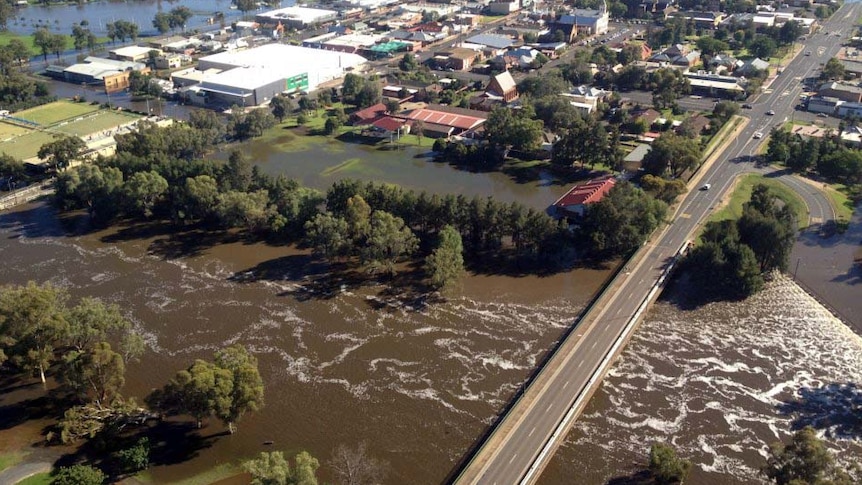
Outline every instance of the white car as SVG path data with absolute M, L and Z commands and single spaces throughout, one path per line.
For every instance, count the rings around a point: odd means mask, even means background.
M 711 188 L 711 184 L 707 183 L 708 184 L 704 184 L 700 189 L 705 191 L 710 189 Z
M 753 138 L 756 139 L 761 139 L 763 137 L 763 133 L 761 132 L 755 132 Z

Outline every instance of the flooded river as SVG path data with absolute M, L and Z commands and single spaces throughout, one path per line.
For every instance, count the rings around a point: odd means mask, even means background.
M 843 463 L 862 461 L 862 430 L 848 412 L 851 403 L 862 403 L 862 394 L 856 388 L 862 378 L 862 339 L 786 278 L 779 278 L 762 293 L 743 303 L 716 303 L 691 311 L 683 311 L 665 301 L 654 307 L 568 437 L 540 482 L 544 485 L 570 483 L 603 484 L 615 478 L 629 477 L 646 466 L 649 446 L 654 441 L 670 442 L 695 465 L 689 482 L 710 485 L 765 483 L 758 470 L 765 464 L 766 445 L 781 439 L 786 441 L 793 429 L 813 423 Z
M 266 440 L 291 453 L 304 448 L 325 462 L 334 446 L 367 441 L 372 454 L 391 463 L 390 483 L 439 483 L 522 382 L 538 359 L 573 319 L 607 274 L 603 271 L 579 270 L 557 276 L 513 278 L 494 276 L 469 277 L 464 281 L 461 295 L 443 303 L 398 302 L 387 297 L 384 286 L 344 287 L 332 293 L 319 293 L 302 275 L 316 271 L 305 255 L 288 249 L 238 243 L 202 248 L 193 255 L 178 260 L 165 257 L 172 245 L 170 236 L 143 234 L 122 228 L 87 235 L 65 236 L 74 222 L 59 223 L 52 210 L 44 206 L 30 206 L 0 217 L 0 255 L 4 263 L 3 282 L 49 281 L 69 288 L 74 296 L 94 295 L 121 305 L 151 346 L 142 363 L 129 365 L 126 394 L 142 396 L 197 358 L 209 358 L 214 350 L 237 341 L 248 346 L 258 355 L 267 390 L 265 409 L 241 421 L 238 435 L 217 437 L 196 459 L 151 470 L 158 483 L 188 476 L 217 464 L 254 455 Z M 221 426 L 214 422 L 203 434 L 222 432 Z

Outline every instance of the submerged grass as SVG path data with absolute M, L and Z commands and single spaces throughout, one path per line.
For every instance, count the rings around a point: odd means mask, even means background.
M 321 173 L 322 176 L 326 177 L 334 175 L 342 171 L 348 170 L 357 166 L 361 164 L 363 160 L 359 158 L 351 158 L 336 165 L 324 169 Z
M 242 474 L 242 470 L 235 464 L 222 464 L 190 477 L 182 480 L 169 482 L 169 485 L 210 485 L 219 482 L 228 478 Z M 148 472 L 144 472 L 135 476 L 136 479 L 144 483 L 158 483 Z

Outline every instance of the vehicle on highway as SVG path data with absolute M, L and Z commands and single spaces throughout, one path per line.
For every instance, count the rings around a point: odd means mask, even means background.
M 811 51 L 806 51 L 805 56 L 809 56 L 811 55 Z
M 744 109 L 751 109 L 754 107 L 750 104 L 746 103 L 747 104 L 743 104 L 742 107 Z
M 774 110 L 770 110 L 765 113 L 765 114 L 771 116 L 775 115 L 775 111 Z
M 753 136 L 754 139 L 760 139 L 763 137 L 763 133 L 758 131 L 759 132 L 755 132 Z
M 700 190 L 701 190 L 705 191 L 710 189 L 711 188 L 711 184 L 708 183 L 701 186 Z

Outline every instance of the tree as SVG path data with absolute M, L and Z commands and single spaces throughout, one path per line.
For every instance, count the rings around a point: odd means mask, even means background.
M 327 214 L 319 214 L 305 224 L 305 243 L 312 248 L 316 254 L 331 262 L 348 254 L 352 246 L 352 242 L 347 223 L 344 219 Z
M 219 199 L 219 190 L 217 181 L 213 177 L 206 175 L 199 175 L 201 176 L 187 178 L 185 182 L 185 189 L 186 211 L 183 215 L 190 218 L 197 219 L 203 219 L 208 217 L 214 213 L 214 209 Z
M 0 177 L 8 177 L 12 179 L 16 179 L 22 176 L 25 172 L 24 164 L 21 160 L 7 154 L 3 153 L 0 156 Z
M 749 46 L 749 50 L 753 56 L 763 59 L 767 59 L 773 56 L 777 50 L 777 46 L 774 40 L 766 36 L 758 36 Z
M 732 101 L 720 101 L 713 107 L 713 117 L 722 125 L 739 112 L 740 108 L 739 104 Z
M 45 160 L 57 170 L 68 167 L 71 163 L 79 158 L 86 148 L 86 144 L 78 137 L 71 136 L 58 138 L 41 146 L 37 155 L 41 159 Z
M 257 2 L 254 0 L 234 0 L 233 4 L 236 4 L 238 9 L 245 14 L 250 11 L 257 9 Z
M 166 12 L 157 12 L 152 22 L 153 26 L 160 34 L 164 34 L 171 30 L 171 14 Z
M 342 444 L 337 446 L 333 452 L 333 456 L 329 464 L 334 473 L 337 483 L 344 485 L 377 485 L 385 480 L 388 469 L 388 464 L 369 456 L 367 450 L 367 445 L 363 441 L 355 449 Z
M 52 34 L 48 40 L 48 44 L 50 52 L 54 54 L 59 59 L 61 54 L 65 49 L 67 44 L 66 40 L 66 36 L 62 34 Z
M 504 154 L 510 149 L 525 151 L 530 151 L 538 148 L 541 140 L 543 123 L 539 120 L 532 120 L 523 109 L 516 112 L 506 107 L 498 107 L 491 112 L 485 124 L 486 131 L 490 142 L 504 149 Z
M 783 45 L 789 45 L 795 42 L 803 33 L 803 28 L 799 22 L 794 20 L 791 20 L 784 23 L 779 30 L 778 35 L 778 41 Z
M 52 52 L 52 34 L 45 28 L 38 28 L 33 34 L 33 44 L 40 49 L 44 60 L 47 61 L 47 55 Z
M 431 253 L 426 260 L 426 272 L 429 276 L 432 285 L 437 288 L 448 288 L 456 283 L 464 271 L 463 247 L 460 233 L 450 225 L 446 225 L 439 234 L 437 247 Z
M 833 57 L 828 60 L 822 69 L 820 78 L 824 79 L 831 80 L 839 80 L 844 79 L 846 73 L 844 66 L 841 61 Z
M 362 86 L 358 93 L 353 98 L 354 104 L 359 108 L 369 107 L 380 102 L 381 98 L 382 90 L 380 83 L 377 81 L 366 81 Z
M 342 125 L 340 120 L 336 117 L 332 116 L 328 116 L 324 124 L 324 133 L 327 135 L 331 135 L 335 134 Z
M 233 389 L 233 376 L 229 370 L 221 368 L 212 363 L 197 359 L 189 368 L 179 371 L 176 375 L 163 389 L 155 391 L 147 398 L 148 404 L 153 408 L 169 414 L 188 414 L 196 420 L 198 428 L 202 427 L 203 420 L 215 414 L 219 411 L 229 408 Z
M 247 461 L 243 464 L 243 468 L 252 476 L 252 485 L 317 485 L 316 471 L 319 467 L 319 461 L 306 452 L 301 452 L 294 457 L 295 467 L 291 468 L 281 451 L 274 452 L 263 452 L 255 459 Z
M 244 191 L 248 191 L 252 182 L 252 167 L 251 162 L 248 156 L 240 150 L 235 149 L 230 152 L 228 162 L 224 167 L 222 178 L 223 182 L 227 190 Z
M 641 190 L 626 182 L 618 182 L 601 201 L 588 205 L 581 223 L 580 239 L 587 251 L 596 257 L 611 257 L 625 254 L 638 248 L 652 231 L 664 220 L 667 210 L 666 204 L 651 197 Z
M 270 215 L 269 198 L 266 190 L 259 190 L 251 193 L 232 190 L 219 195 L 219 201 L 215 209 L 218 219 L 227 227 L 244 227 L 251 232 L 255 232 L 263 227 Z
M 418 240 L 409 228 L 405 226 L 403 219 L 386 212 L 377 210 L 372 213 L 370 231 L 365 247 L 361 251 L 363 261 L 368 264 L 369 272 L 374 273 L 385 271 L 391 275 L 395 275 L 395 264 L 404 257 L 412 254 L 418 246 Z
M 89 349 L 98 342 L 104 341 L 112 334 L 118 334 L 128 332 L 131 327 L 131 323 L 123 317 L 118 306 L 114 304 L 105 304 L 94 298 L 86 297 L 81 299 L 79 303 L 68 312 L 68 345 L 79 352 Z
M 123 192 L 128 205 L 145 218 L 150 218 L 153 214 L 153 209 L 168 189 L 168 181 L 158 173 L 154 171 L 136 172 L 123 184 Z
M 102 485 L 108 477 L 100 469 L 87 465 L 75 465 L 70 467 L 61 467 L 51 481 L 52 485 Z
M 848 474 L 835 465 L 834 457 L 817 436 L 815 430 L 808 425 L 794 434 L 789 444 L 778 442 L 769 445 L 769 454 L 766 465 L 762 470 L 765 475 L 779 485 L 848 485 L 853 482 Z
M 65 307 L 68 296 L 66 291 L 48 284 L 40 286 L 30 281 L 25 287 L 5 287 L 0 290 L 0 353 L 0 363 L 8 360 L 15 365 L 25 370 L 32 371 L 38 370 L 41 381 L 45 385 L 47 368 L 55 361 L 55 349 L 60 347 L 65 343 L 68 332 Z
M 111 350 L 111 345 L 106 342 L 99 342 L 90 349 L 82 351 L 73 351 L 66 355 L 61 375 L 63 383 L 72 390 L 82 401 L 95 403 L 99 407 L 110 403 L 117 396 L 125 381 L 124 373 L 126 369 L 121 355 Z
M 120 468 L 124 473 L 133 474 L 147 469 L 149 465 L 149 459 L 150 447 L 148 438 L 144 437 L 138 440 L 135 445 L 129 448 L 123 449 L 113 453 L 113 457 L 117 460 Z
M 660 443 L 656 443 L 651 446 L 649 460 L 649 469 L 658 484 L 663 485 L 667 485 L 675 483 L 683 483 L 687 477 L 692 466 L 690 461 L 678 458 L 672 447 L 666 444 Z
M 284 119 L 291 110 L 292 108 L 290 99 L 286 96 L 282 95 L 278 95 L 270 101 L 270 105 L 273 116 L 278 119 L 279 123 L 282 123 Z
M 419 66 L 413 53 L 409 52 L 404 54 L 399 62 L 399 69 L 402 71 L 409 72 L 414 70 Z
M 727 43 L 709 36 L 702 36 L 697 40 L 696 45 L 703 55 L 709 56 L 713 56 L 729 49 L 729 45 Z
M 72 29 L 72 35 L 74 47 L 77 51 L 83 50 L 84 47 L 88 47 L 89 43 L 89 39 L 92 33 L 89 29 L 85 27 L 87 21 L 84 21 L 81 25 L 77 23 L 73 24 Z
M 182 6 L 174 8 L 169 12 L 169 25 L 171 29 L 179 28 L 184 31 L 187 22 L 193 15 L 192 11 L 188 7 Z
M 411 133 L 415 135 L 418 139 L 418 143 L 421 147 L 424 134 L 425 130 L 425 126 L 424 121 L 420 120 L 415 120 L 412 125 Z
M 347 73 L 344 78 L 342 89 L 342 95 L 345 102 L 351 103 L 355 103 L 354 98 L 361 90 L 365 83 L 365 79 L 355 73 Z
M 231 373 L 232 377 L 232 386 L 229 405 L 216 411 L 218 416 L 227 425 L 231 434 L 235 432 L 236 428 L 235 424 L 245 413 L 256 411 L 262 407 L 264 402 L 264 385 L 258 369 L 257 359 L 249 353 L 242 345 L 236 344 L 215 353 L 215 365 Z
M 677 177 L 687 170 L 693 170 L 701 163 L 701 147 L 699 141 L 681 136 L 668 132 L 655 141 L 651 150 L 644 156 L 643 167 L 647 173 L 659 176 L 668 175 L 672 177 Z

